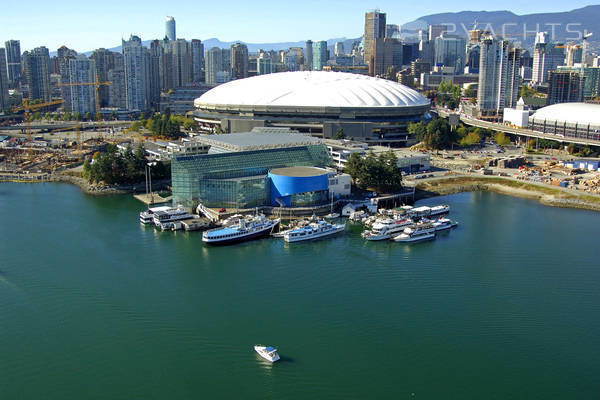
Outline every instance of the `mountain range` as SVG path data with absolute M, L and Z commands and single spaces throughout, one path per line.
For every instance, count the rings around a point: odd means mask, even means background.
M 467 31 L 475 25 L 480 29 L 491 30 L 496 34 L 503 34 L 521 41 L 524 46 L 530 46 L 534 40 L 534 33 L 539 25 L 539 31 L 555 32 L 552 41 L 580 41 L 579 33 L 585 30 L 595 33 L 590 39 L 592 49 L 599 43 L 600 37 L 600 5 L 592 5 L 581 8 L 564 12 L 526 14 L 528 15 L 518 15 L 508 11 L 464 11 L 453 13 L 443 13 L 428 15 L 402 25 L 402 37 L 409 38 L 415 36 L 419 29 L 426 29 L 429 24 L 449 24 L 457 28 L 454 33 L 466 36 Z M 247 45 L 250 53 L 257 53 L 260 49 L 267 50 L 283 50 L 292 47 L 304 47 L 306 41 L 265 43 L 247 43 L 240 41 Z M 203 40 L 205 51 L 213 47 L 228 48 L 235 42 L 223 42 L 216 38 Z M 353 42 L 362 40 L 361 38 L 351 39 L 343 37 L 327 40 L 329 48 L 339 41 L 343 41 L 346 49 L 350 49 Z M 121 45 L 109 49 L 113 51 L 121 51 Z M 144 45 L 149 46 L 150 41 L 143 41 Z M 523 34 L 524 30 L 529 32 L 528 36 Z M 84 53 L 89 55 L 92 51 Z

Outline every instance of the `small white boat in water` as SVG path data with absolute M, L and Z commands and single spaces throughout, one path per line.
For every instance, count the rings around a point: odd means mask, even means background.
M 140 212 L 139 216 L 140 218 L 140 222 L 143 224 L 154 224 L 154 214 L 158 212 L 163 212 L 172 209 L 172 207 L 170 206 L 157 206 L 159 207 L 155 207 L 149 208 L 145 211 Z
M 345 231 L 345 224 L 332 224 L 322 220 L 320 221 L 311 223 L 307 226 L 295 229 L 284 234 L 283 238 L 287 243 L 321 238 Z
M 254 345 L 254 350 L 263 358 L 271 362 L 275 362 L 279 360 L 280 360 L 280 356 L 278 355 L 277 351 L 278 350 L 273 347 L 269 346 L 256 345 L 255 347 Z
M 402 232 L 407 226 L 415 224 L 412 220 L 407 218 L 405 219 L 400 219 L 396 220 L 387 218 L 385 219 L 381 219 L 374 223 L 371 230 L 366 230 L 361 233 L 361 235 L 365 240 L 372 241 L 376 241 L 381 240 L 390 239 L 394 234 Z
M 435 227 L 436 231 L 440 231 L 450 229 L 456 227 L 459 223 L 455 221 L 451 221 L 450 219 L 446 218 L 440 218 L 432 222 L 432 224 Z
M 437 206 L 431 207 L 430 214 L 428 215 L 433 216 L 448 213 L 450 212 L 450 206 L 448 205 L 439 205 Z

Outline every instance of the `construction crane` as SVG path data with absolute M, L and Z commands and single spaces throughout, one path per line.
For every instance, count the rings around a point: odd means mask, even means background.
M 31 161 L 33 161 L 33 151 L 31 133 L 31 126 L 30 115 L 32 111 L 51 106 L 58 105 L 64 103 L 64 100 L 60 99 L 42 103 L 30 104 L 30 99 L 25 98 L 23 101 L 22 105 L 11 109 L 12 112 L 24 111 L 25 115 L 26 129 L 27 136 L 27 140 L 29 144 L 29 156 Z
M 62 83 L 57 85 L 57 87 L 67 87 L 90 86 L 95 86 L 96 96 L 97 117 L 98 125 L 98 131 L 101 139 L 102 138 L 101 129 L 102 119 L 101 114 L 100 93 L 99 95 L 100 86 L 109 86 L 112 82 L 106 81 L 108 82 L 100 82 L 98 74 L 96 76 L 96 80 L 92 82 L 80 83 Z M 79 129 L 77 129 L 78 133 L 79 134 Z M 78 138 L 79 143 L 79 137 Z

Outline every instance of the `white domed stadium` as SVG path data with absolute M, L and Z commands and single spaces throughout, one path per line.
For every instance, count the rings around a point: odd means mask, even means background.
M 355 74 L 337 72 L 315 71 L 311 72 L 287 72 L 263 75 L 229 82 L 213 88 L 195 101 L 195 119 L 207 130 L 213 130 L 219 125 L 223 131 L 232 133 L 248 131 L 255 127 L 271 126 L 276 127 L 287 127 L 303 132 L 327 138 L 335 137 L 341 128 L 345 136 L 372 142 L 403 145 L 408 137 L 407 127 L 408 123 L 422 120 L 429 110 L 430 101 L 410 88 L 392 81 Z
M 544 107 L 536 111 L 529 119 L 529 123 L 532 129 L 546 133 L 555 134 L 562 137 L 575 137 L 589 139 L 600 140 L 600 105 L 588 103 L 560 103 Z

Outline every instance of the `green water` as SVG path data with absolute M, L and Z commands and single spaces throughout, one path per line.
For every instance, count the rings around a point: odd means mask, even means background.
M 137 218 L 142 205 L 128 196 L 99 198 L 83 195 L 77 187 L 61 184 L 1 184 L 0 193 L 0 399 L 365 399 L 382 398 L 431 399 L 588 399 L 600 397 L 600 213 L 544 207 L 535 202 L 488 193 L 466 193 L 428 201 L 421 204 L 449 203 L 460 227 L 432 242 L 409 245 L 394 243 L 363 243 L 356 225 L 345 235 L 324 241 L 286 245 L 280 240 L 265 240 L 218 248 L 203 247 L 200 233 L 160 232 L 139 225 Z M 251 350 L 255 343 L 277 345 L 283 360 L 273 365 L 262 361 Z

